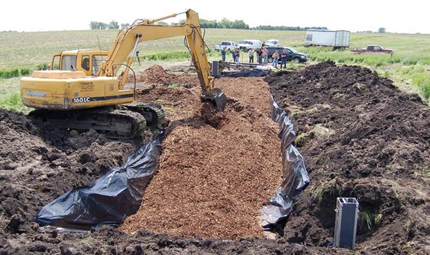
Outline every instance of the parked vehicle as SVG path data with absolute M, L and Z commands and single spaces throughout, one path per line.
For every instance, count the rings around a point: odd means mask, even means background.
M 234 43 L 236 42 L 230 41 L 222 41 L 224 42 L 220 42 L 222 43 L 220 44 L 215 45 L 215 50 L 220 51 L 225 47 L 228 49 L 226 50 L 234 50 L 234 48 L 239 47 Z
M 354 48 L 356 49 L 351 50 L 351 52 L 360 54 L 363 53 L 384 53 L 393 54 L 394 51 L 391 49 L 385 49 L 382 47 L 378 45 L 370 45 L 365 48 L 361 49 Z
M 280 57 L 284 49 L 286 49 L 287 57 L 287 61 L 293 61 L 297 63 L 305 62 L 309 60 L 309 58 L 307 54 L 299 52 L 293 48 L 289 47 L 267 47 L 268 51 L 268 61 L 271 62 L 273 61 L 272 56 L 275 52 L 277 49 Z M 279 60 L 281 59 L 279 56 Z
M 264 44 L 265 46 L 270 47 L 280 47 L 280 43 L 279 40 L 275 39 L 271 39 L 267 40 Z
M 335 49 L 340 48 L 344 48 L 349 47 L 350 39 L 350 32 L 345 30 L 329 31 L 331 30 L 307 30 L 305 40 L 306 45 L 311 46 L 325 46 L 332 47 Z
M 246 39 L 239 42 L 239 46 L 238 44 L 240 50 L 249 50 L 251 48 L 255 50 L 260 47 L 261 47 L 261 41 L 257 40 Z

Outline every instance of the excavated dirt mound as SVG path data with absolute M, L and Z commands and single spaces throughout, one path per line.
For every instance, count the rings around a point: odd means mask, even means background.
M 299 135 L 296 142 L 305 158 L 305 162 L 311 178 L 311 184 L 299 200 L 290 220 L 285 227 L 285 241 L 304 243 L 321 246 L 329 243 L 333 238 L 335 217 L 335 200 L 337 196 L 356 197 L 360 204 L 360 217 L 357 238 L 357 249 L 374 254 L 395 254 L 412 253 L 423 254 L 430 251 L 430 206 L 429 202 L 430 160 L 430 109 L 418 96 L 404 93 L 393 86 L 391 81 L 380 77 L 369 69 L 353 66 L 337 66 L 331 62 L 325 62 L 295 73 L 285 72 L 279 73 L 266 78 L 277 101 L 290 113 Z
M 84 185 L 100 176 L 113 167 L 123 164 L 127 158 L 138 146 L 132 142 L 122 142 L 111 140 L 93 130 L 82 133 L 73 131 L 69 133 L 56 130 L 49 130 L 37 125 L 37 122 L 21 114 L 0 110 L 0 154 L 2 159 L 0 163 L 2 188 L 0 195 L 4 215 L 10 216 L 17 215 L 25 219 L 33 219 L 35 210 L 34 205 L 42 205 L 72 188 Z M 20 204 L 22 208 L 16 208 L 15 204 Z
M 200 85 L 199 81 L 196 75 L 184 73 L 179 74 L 169 73 L 165 71 L 162 67 L 158 65 L 154 65 L 146 69 L 143 73 L 136 75 L 136 79 L 138 83 L 153 84 L 172 85 L 174 84 L 189 88 Z M 132 83 L 134 78 L 130 76 L 128 80 Z
M 175 118 L 167 131 L 168 135 L 163 142 L 163 153 L 161 157 L 159 173 L 155 176 L 146 190 L 141 208 L 136 214 L 128 218 L 121 228 L 130 234 L 140 229 L 180 236 L 189 236 L 214 237 L 224 239 L 236 239 L 247 236 L 263 237 L 263 232 L 259 222 L 260 210 L 265 202 L 273 195 L 281 181 L 282 170 L 280 150 L 280 141 L 277 135 L 279 128 L 269 117 L 271 103 L 267 84 L 260 79 L 222 79 L 217 81 L 217 86 L 229 96 L 226 112 L 218 113 L 215 107 L 209 103 L 200 103 L 199 90 L 188 92 L 184 89 L 177 89 L 182 96 L 172 100 L 170 93 L 165 94 L 166 88 L 155 88 L 143 97 L 169 101 L 171 105 L 175 105 Z M 249 101 L 250 95 L 254 95 L 255 101 Z
M 96 179 L 112 168 L 123 164 L 126 160 L 140 145 L 134 141 L 122 142 L 111 140 L 93 130 L 82 133 L 76 131 L 66 132 L 50 129 L 39 123 L 21 114 L 0 110 L 0 203 L 1 207 L 0 224 L 0 239 L 4 240 L 13 237 L 20 238 L 24 235 L 32 235 L 38 232 L 38 226 L 33 220 L 37 211 L 52 200 L 73 188 L 83 186 Z M 1 247 L 4 243 L 0 241 L 0 253 L 4 252 Z

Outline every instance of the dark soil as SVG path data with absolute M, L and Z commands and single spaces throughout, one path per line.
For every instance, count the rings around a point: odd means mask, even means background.
M 337 66 L 331 62 L 325 62 L 297 72 L 281 72 L 266 78 L 278 103 L 290 113 L 299 135 L 296 143 L 304 157 L 311 179 L 311 184 L 305 193 L 301 195 L 291 218 L 285 228 L 285 241 L 296 242 L 320 246 L 333 239 L 335 218 L 335 198 L 341 196 L 358 198 L 360 205 L 360 218 L 357 236 L 357 249 L 374 254 L 405 254 L 410 252 L 420 254 L 430 252 L 430 206 L 429 202 L 430 160 L 430 109 L 417 95 L 407 94 L 398 90 L 390 80 L 380 77 L 369 69 L 353 66 Z
M 121 142 L 107 139 L 104 135 L 99 134 L 93 130 L 82 133 L 73 130 L 69 132 L 49 129 L 28 117 L 21 114 L 0 110 L 0 203 L 1 207 L 0 226 L 0 238 L 5 239 L 22 234 L 34 234 L 38 232 L 38 226 L 33 220 L 38 210 L 53 199 L 73 188 L 83 186 L 96 179 L 112 168 L 123 164 L 126 160 L 140 145 L 137 141 Z

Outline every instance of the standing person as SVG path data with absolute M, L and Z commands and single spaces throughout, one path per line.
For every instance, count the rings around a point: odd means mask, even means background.
M 287 58 L 287 53 L 286 49 L 283 49 L 283 51 L 281 55 L 281 69 L 283 69 L 283 65 L 286 70 L 287 66 L 286 68 Z
M 275 52 L 272 56 L 272 63 L 273 61 L 272 66 L 276 68 L 277 68 L 279 57 L 279 55 L 278 50 L 275 50 Z
M 249 63 L 254 63 L 254 50 L 251 48 L 250 47 L 248 54 L 249 52 Z
M 263 64 L 262 63 L 262 48 L 258 48 L 257 53 L 257 57 L 259 65 Z
M 235 48 L 234 53 L 234 59 L 236 60 L 234 60 L 238 65 L 239 63 L 239 59 L 240 55 L 239 50 L 238 48 Z
M 223 48 L 221 52 L 222 58 L 222 62 L 225 62 L 226 58 L 226 52 L 227 54 L 226 49 L 228 48 L 224 47 Z
M 267 47 L 263 47 L 263 56 L 265 64 L 269 63 L 268 62 L 268 51 Z

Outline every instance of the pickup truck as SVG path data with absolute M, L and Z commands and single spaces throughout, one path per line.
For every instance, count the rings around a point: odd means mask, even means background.
M 355 48 L 350 51 L 353 53 L 359 53 L 357 54 L 366 53 L 384 53 L 393 54 L 393 50 L 391 49 L 385 49 L 382 47 L 378 45 L 370 45 L 365 48 L 361 49 L 359 49 Z
M 257 48 L 261 47 L 261 42 L 258 40 L 247 39 L 245 40 L 240 41 L 238 46 L 240 50 L 247 51 L 252 48 L 252 49 L 256 50 Z
M 222 43 L 220 44 L 215 45 L 215 50 L 217 51 L 221 51 L 225 46 L 226 48 L 226 50 L 230 50 L 231 51 L 238 47 L 233 41 L 222 41 L 224 42 L 220 42 Z
M 287 61 L 293 61 L 297 63 L 305 62 L 309 60 L 309 59 L 308 55 L 303 53 L 299 52 L 293 48 L 289 47 L 267 47 L 268 53 L 268 61 L 271 62 L 273 61 L 272 56 L 275 52 L 277 50 L 278 50 L 279 56 L 279 62 L 281 59 L 281 57 L 280 57 L 284 49 L 286 49 L 287 57 Z
M 265 46 L 270 47 L 280 47 L 280 45 L 279 40 L 275 39 L 271 39 L 267 40 L 264 44 Z

